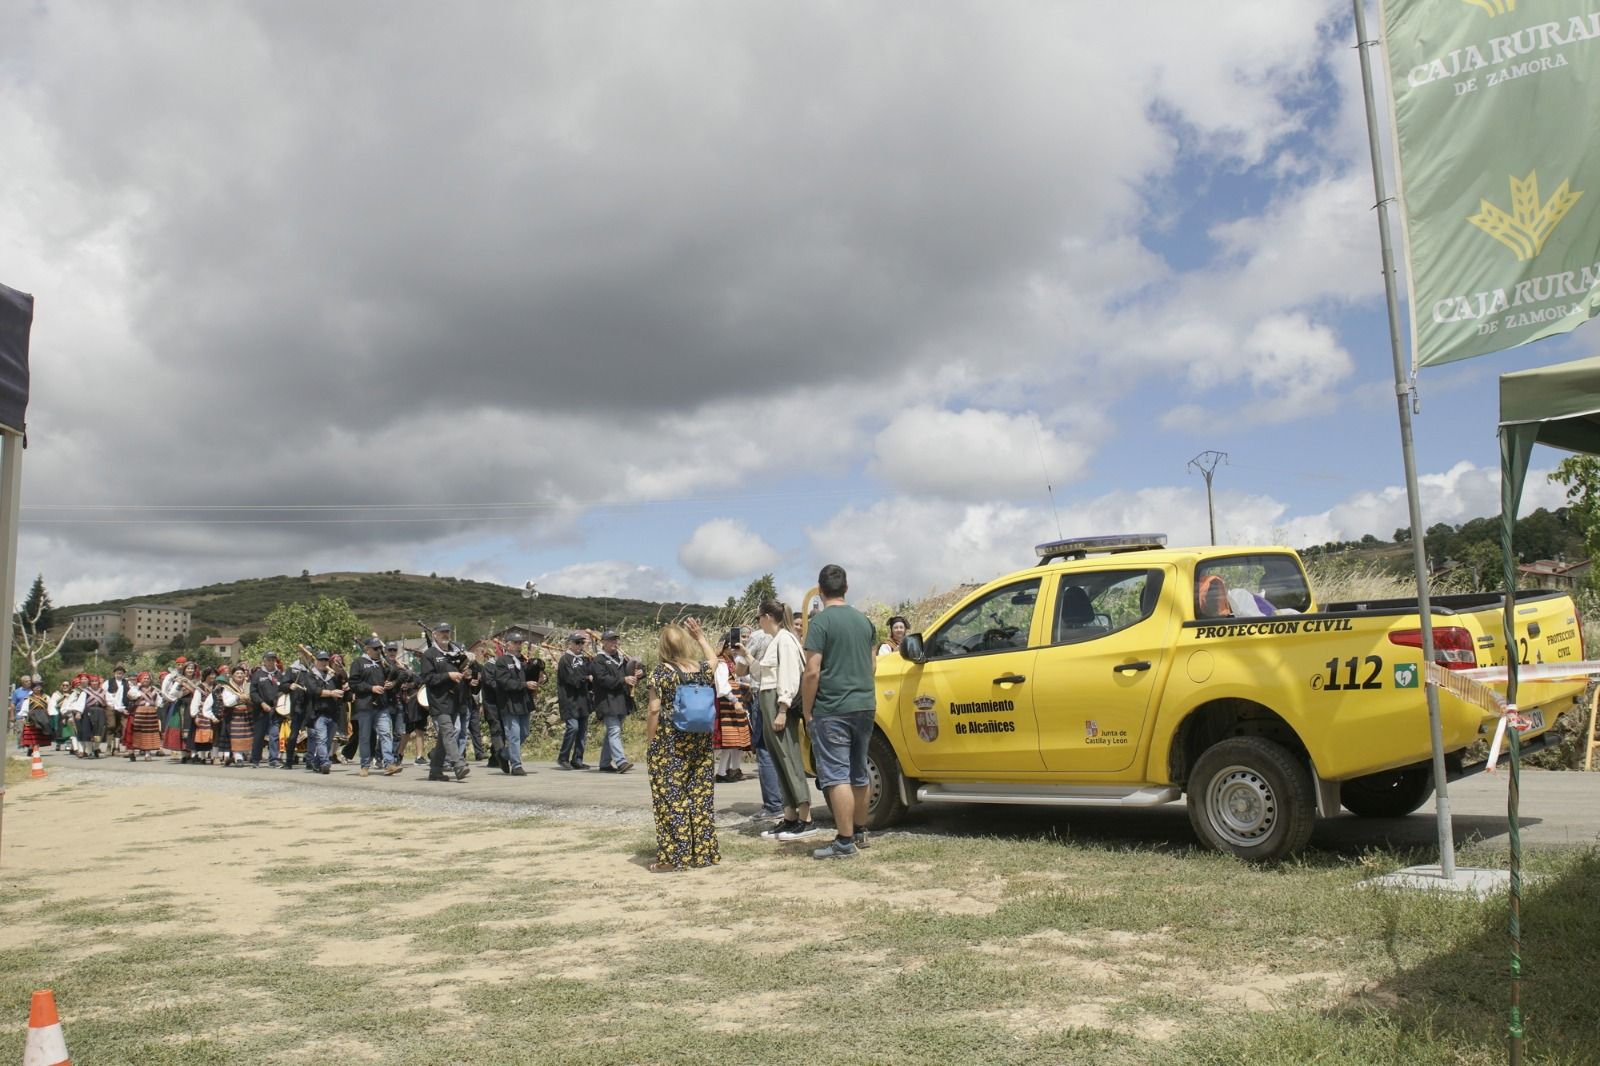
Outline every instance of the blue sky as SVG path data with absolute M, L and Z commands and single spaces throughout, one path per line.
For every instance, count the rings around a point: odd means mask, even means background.
M 1200 5 L 1164 0 L 1136 5 L 952 4 L 913 12 L 890 5 L 711 3 L 690 20 L 675 8 L 605 2 L 448 12 L 406 3 L 289 15 L 271 6 L 218 2 L 199 18 L 163 6 L 39 5 L 0 50 L 0 130 L 14 169 L 0 195 L 0 279 L 38 297 L 20 564 L 70 601 L 306 568 L 434 571 L 563 591 L 719 600 L 765 571 L 795 595 L 825 561 L 845 564 L 861 597 L 893 601 L 1020 565 L 1059 522 L 1043 489 L 1048 476 L 1065 533 L 1165 530 L 1177 542 L 1205 537 L 1204 486 L 1185 462 L 1207 448 L 1229 453 L 1216 478 L 1221 536 L 1298 545 L 1394 531 L 1406 515 L 1366 144 L 1348 6 L 1316 0 Z M 1496 507 L 1495 375 L 1591 353 L 1586 330 L 1528 349 L 1423 372 L 1417 438 L 1426 521 L 1464 521 Z M 1559 491 L 1535 482 L 1527 506 L 1558 503 Z

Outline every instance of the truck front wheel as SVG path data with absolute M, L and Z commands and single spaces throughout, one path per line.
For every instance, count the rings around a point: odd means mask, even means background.
M 1300 850 L 1310 838 L 1315 816 L 1313 786 L 1309 771 L 1296 756 L 1274 742 L 1258 737 L 1234 737 L 1220 741 L 1205 751 L 1196 762 L 1188 784 L 1188 812 L 1195 831 L 1206 846 L 1253 861 L 1273 861 Z
M 901 769 L 892 747 L 883 735 L 875 730 L 869 743 L 868 754 L 869 797 L 866 824 L 869 829 L 877 830 L 893 824 L 903 816 L 907 807 L 901 796 Z
M 1431 767 L 1423 766 L 1384 772 L 1346 781 L 1340 786 L 1340 802 L 1357 816 L 1373 818 L 1403 817 L 1417 811 L 1433 795 L 1434 785 Z

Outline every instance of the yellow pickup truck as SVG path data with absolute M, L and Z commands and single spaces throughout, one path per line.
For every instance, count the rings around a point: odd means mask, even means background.
M 1428 801 L 1433 789 L 1419 617 L 1414 600 L 1318 604 L 1297 553 L 1282 547 L 1166 548 L 1159 534 L 1051 542 L 1037 547 L 1039 564 L 981 586 L 876 666 L 877 704 L 869 826 L 886 827 L 918 803 L 1155 806 L 1186 796 L 1191 823 L 1205 845 L 1251 859 L 1272 860 L 1305 846 L 1316 818 L 1345 807 L 1362 816 L 1407 815 Z M 1438 596 L 1433 609 L 1436 661 L 1448 669 L 1505 663 L 1501 596 Z M 1583 660 L 1581 629 L 1573 599 L 1560 592 L 1525 592 L 1517 599 L 1517 654 L 1523 663 Z M 1495 724 L 1488 712 L 1441 692 L 1443 735 L 1452 775 L 1470 771 L 1462 755 Z M 1584 687 L 1576 683 L 1524 689 L 1534 726 L 1524 735 L 1531 749 Z

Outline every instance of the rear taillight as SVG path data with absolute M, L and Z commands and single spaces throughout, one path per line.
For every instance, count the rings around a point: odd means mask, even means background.
M 1433 635 L 1436 663 L 1449 670 L 1468 670 L 1477 668 L 1476 648 L 1472 633 L 1464 627 L 1446 626 L 1434 628 Z M 1395 645 L 1420 649 L 1422 645 L 1422 634 L 1420 629 L 1413 629 L 1389 633 L 1389 641 Z

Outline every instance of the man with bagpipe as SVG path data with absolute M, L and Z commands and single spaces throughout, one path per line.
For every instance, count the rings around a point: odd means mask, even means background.
M 311 710 L 310 737 L 307 753 L 307 767 L 316 773 L 329 774 L 331 770 L 332 747 L 348 688 L 347 682 L 341 681 L 331 665 L 331 652 L 318 650 L 315 655 L 315 665 L 306 681 L 309 689 Z
M 250 763 L 259 767 L 264 749 L 268 756 L 269 766 L 275 767 L 280 765 L 279 735 L 281 718 L 278 710 L 280 699 L 287 691 L 290 676 L 282 669 L 276 652 L 270 650 L 263 652 L 261 665 L 250 676 L 249 689 L 252 712 L 252 746 Z
M 367 776 L 375 756 L 382 773 L 391 776 L 401 771 L 393 753 L 392 721 L 388 708 L 391 690 L 389 671 L 382 657 L 383 642 L 374 634 L 365 640 L 363 654 L 351 664 L 349 682 L 353 694 L 360 765 L 359 776 Z
M 429 645 L 421 654 L 420 680 L 428 696 L 428 712 L 437 733 L 436 742 L 431 754 L 429 781 L 448 781 L 445 771 L 447 765 L 457 781 L 463 781 L 470 771 L 457 742 L 455 721 L 460 711 L 469 679 L 466 650 L 452 642 L 453 627 L 446 621 L 433 626 Z
M 416 696 L 419 682 L 417 674 L 408 668 L 402 660 L 400 641 L 390 641 L 384 645 L 384 664 L 389 691 L 388 710 L 391 718 L 394 764 L 404 766 L 406 747 L 413 735 L 418 736 L 417 749 L 420 761 L 427 723 L 426 709 L 419 706 Z
M 524 657 L 521 649 L 526 637 L 519 631 L 513 630 L 506 635 L 507 650 L 488 664 L 485 673 L 485 709 L 487 717 L 490 695 L 492 691 L 499 722 L 499 746 L 496 752 L 502 772 L 515 776 L 527 776 L 522 757 L 522 747 L 528 735 L 534 694 L 543 675 L 544 661 L 536 656 Z
M 569 635 L 566 652 L 561 656 L 557 666 L 557 692 L 561 716 L 564 721 L 564 731 L 557 764 L 561 769 L 584 770 L 589 768 L 583 759 L 592 705 L 592 669 L 586 650 L 588 636 L 586 632 L 574 631 Z
M 290 697 L 290 711 L 287 737 L 284 744 L 282 769 L 292 769 L 296 764 L 297 750 L 302 733 L 309 734 L 312 711 L 313 660 L 310 651 L 302 646 L 300 656 L 289 670 L 287 680 Z M 307 768 L 315 769 L 309 758 L 309 738 Z

